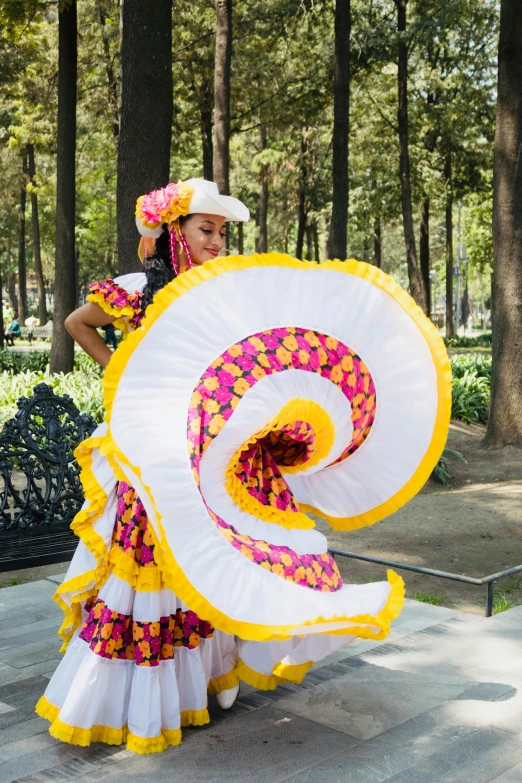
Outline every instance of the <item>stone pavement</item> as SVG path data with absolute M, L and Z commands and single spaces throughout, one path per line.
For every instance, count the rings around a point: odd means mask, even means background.
M 197 729 L 184 729 L 184 744 L 152 756 L 140 756 L 121 748 L 96 745 L 86 748 L 65 745 L 48 736 L 46 723 L 32 711 L 59 659 L 59 642 L 55 636 L 61 614 L 51 598 L 58 576 L 0 591 L 0 783 L 26 783 L 83 782 L 140 783 L 151 780 L 189 783 L 381 783 L 522 783 L 522 606 L 489 619 L 409 600 L 390 637 L 383 643 L 358 641 L 347 646 L 310 671 L 301 686 L 286 685 L 268 693 L 243 686 L 238 702 L 230 712 L 223 712 L 210 700 L 211 725 Z

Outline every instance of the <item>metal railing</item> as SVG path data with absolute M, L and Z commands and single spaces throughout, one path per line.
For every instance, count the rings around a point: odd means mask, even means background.
M 494 587 L 496 582 L 501 579 L 518 573 L 522 573 L 522 565 L 512 567 L 497 573 L 480 578 L 469 577 L 469 576 L 442 571 L 411 564 L 402 563 L 381 558 L 352 552 L 335 548 L 329 548 L 329 552 L 334 556 L 342 556 L 374 563 L 387 566 L 401 570 L 411 571 L 417 573 L 464 583 L 479 586 L 487 585 L 486 612 L 485 617 L 491 617 L 493 613 Z

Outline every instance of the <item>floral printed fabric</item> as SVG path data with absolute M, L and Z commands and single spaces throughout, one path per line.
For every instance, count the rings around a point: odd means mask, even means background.
M 133 488 L 125 482 L 119 481 L 117 489 L 117 514 L 116 523 L 113 535 L 113 546 L 119 547 L 125 555 L 131 558 L 140 566 L 144 568 L 157 568 L 154 558 L 154 542 L 148 526 L 148 519 L 141 500 Z
M 131 615 L 121 614 L 110 609 L 103 600 L 96 596 L 86 603 L 87 618 L 80 633 L 80 638 L 87 642 L 94 653 L 103 657 L 133 660 L 139 666 L 157 666 L 159 662 L 174 658 L 174 648 L 182 646 L 191 649 L 198 647 L 202 638 L 212 638 L 214 630 L 211 624 L 201 619 L 192 611 L 179 609 L 173 614 L 157 618 L 151 618 L 151 622 L 136 622 Z M 154 543 L 151 535 L 145 510 L 135 490 L 125 482 L 119 482 L 117 489 L 117 513 L 111 555 L 116 551 L 122 553 L 140 568 L 149 570 L 158 568 L 154 558 Z
M 356 353 L 336 339 L 312 330 L 289 326 L 260 332 L 234 345 L 216 359 L 203 374 L 195 388 L 189 409 L 187 435 L 189 453 L 195 479 L 199 484 L 199 463 L 205 450 L 231 417 L 242 396 L 266 375 L 296 369 L 317 373 L 336 384 L 352 405 L 353 436 L 338 460 L 345 459 L 359 448 L 369 433 L 376 414 L 376 395 L 374 383 L 368 368 Z M 276 432 L 270 433 L 244 449 L 235 468 L 235 474 L 258 502 L 282 511 L 297 512 L 299 508 L 280 468 L 305 463 L 314 452 L 314 429 L 306 422 L 297 421 Z M 334 591 L 342 588 L 342 581 L 334 559 L 327 553 L 316 555 L 302 555 L 286 547 L 279 547 L 241 534 L 209 509 L 210 514 L 220 531 L 234 547 L 250 560 L 281 577 L 308 588 L 324 591 Z
M 122 312 L 126 308 L 129 314 L 131 308 L 134 312 L 128 315 L 126 323 L 128 329 L 134 329 L 138 327 L 142 319 L 144 314 L 141 308 L 142 297 L 142 293 L 138 291 L 130 293 L 110 279 L 106 279 L 105 281 L 89 284 L 90 293 L 87 297 L 88 300 L 97 303 L 102 299 L 114 311 L 113 315 L 118 318 L 127 314 Z
M 250 560 L 280 577 L 304 587 L 325 592 L 335 592 L 343 587 L 342 579 L 334 559 L 328 552 L 321 554 L 299 554 L 286 546 L 276 546 L 261 540 L 255 540 L 248 536 L 241 534 L 214 513 L 208 511 L 221 532 L 233 547 Z
M 296 327 L 273 329 L 258 333 L 232 346 L 214 361 L 201 377 L 193 393 L 188 415 L 188 446 L 192 464 L 198 474 L 199 460 L 214 437 L 219 433 L 233 413 L 242 396 L 261 379 L 268 375 L 287 370 L 298 369 L 317 373 L 336 384 L 352 405 L 353 435 L 340 458 L 344 458 L 359 448 L 369 433 L 376 414 L 376 395 L 374 383 L 368 368 L 356 353 L 335 338 L 317 332 Z
M 151 622 L 138 622 L 133 620 L 132 616 L 118 613 L 112 610 L 100 598 L 90 599 L 87 609 L 89 613 L 79 637 L 87 642 L 94 653 L 102 657 L 132 660 L 139 666 L 157 666 L 160 662 L 174 658 L 174 648 L 182 646 L 191 649 L 198 647 L 202 638 L 212 638 L 214 628 L 208 623 L 200 620 L 194 612 L 178 609 L 175 613 Z

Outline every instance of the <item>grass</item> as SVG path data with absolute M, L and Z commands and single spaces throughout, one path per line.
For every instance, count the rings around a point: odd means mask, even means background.
M 451 600 L 445 596 L 441 596 L 430 594 L 421 591 L 413 594 L 413 599 L 421 602 L 437 606 L 444 602 L 448 602 Z
M 0 585 L 0 589 L 7 587 L 15 586 L 20 585 L 23 583 L 21 579 L 17 577 L 13 577 L 8 583 Z
M 516 576 L 505 583 L 503 590 L 494 590 L 493 609 L 493 614 L 497 614 L 512 608 L 512 603 L 509 594 L 521 587 L 521 576 Z

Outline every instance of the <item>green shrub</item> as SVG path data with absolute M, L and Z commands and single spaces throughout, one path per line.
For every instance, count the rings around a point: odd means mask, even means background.
M 490 347 L 492 343 L 492 333 L 488 332 L 483 334 L 471 337 L 463 336 L 457 336 L 450 338 L 444 338 L 444 341 L 447 347 L 454 348 Z
M 462 378 L 466 371 L 474 371 L 480 377 L 487 378 L 490 382 L 491 376 L 491 357 L 487 356 L 473 355 L 462 355 L 450 358 L 453 378 Z
M 0 351 L 0 372 L 7 371 L 12 373 L 16 373 L 28 371 L 44 371 L 48 364 L 50 355 L 48 351 L 33 351 L 22 353 L 17 353 L 5 349 Z
M 490 378 L 479 375 L 476 370 L 465 370 L 461 377 L 454 377 L 452 385 L 452 417 L 467 423 L 476 423 L 485 424 L 488 418 L 490 399 Z
M 29 371 L 14 373 L 5 371 L 0 374 L 0 428 L 10 418 L 14 417 L 18 409 L 16 404 L 19 398 L 31 396 L 36 385 L 43 382 L 52 387 L 56 394 L 61 395 L 66 394 L 70 396 L 79 410 L 90 415 L 99 423 L 103 421 L 104 409 L 101 377 L 90 372 L 78 370 L 71 373 L 50 375 L 42 371 Z

